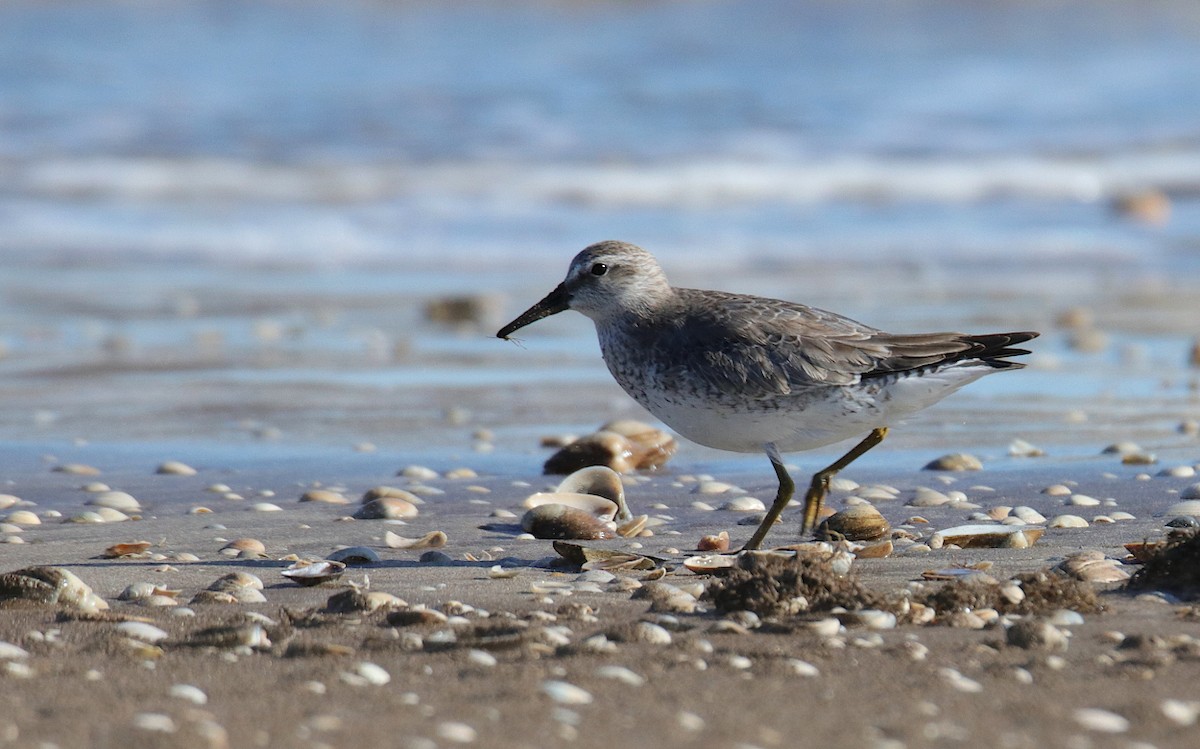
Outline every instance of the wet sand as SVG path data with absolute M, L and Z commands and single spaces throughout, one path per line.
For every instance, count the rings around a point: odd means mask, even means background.
M 31 502 L 55 497 L 65 517 L 80 512 L 88 495 L 77 487 L 94 480 L 128 491 L 146 505 L 139 520 L 98 525 L 47 521 L 17 533 L 26 543 L 2 546 L 5 572 L 35 565 L 63 566 L 75 573 L 109 603 L 114 617 L 144 618 L 170 633 L 160 651 L 123 645 L 112 621 L 88 621 L 42 605 L 0 609 L 0 638 L 29 652 L 0 681 L 5 709 L 0 736 L 13 746 L 451 746 L 461 742 L 496 747 L 581 746 L 920 746 L 968 742 L 990 746 L 1190 746 L 1194 730 L 1163 714 L 1164 702 L 1193 700 L 1200 671 L 1200 627 L 1194 607 L 1110 590 L 1100 595 L 1106 611 L 1061 626 L 1071 634 L 1067 649 L 1053 652 L 1006 645 L 1003 626 L 974 630 L 934 625 L 875 630 L 853 624 L 826 638 L 797 623 L 829 617 L 822 613 L 733 634 L 706 602 L 694 613 L 663 613 L 614 583 L 589 584 L 578 569 L 545 567 L 553 552 L 550 541 L 518 539 L 513 531 L 480 529 L 495 508 L 517 511 L 524 496 L 551 482 L 534 471 L 416 482 L 394 475 L 405 463 L 379 453 L 311 465 L 303 453 L 274 467 L 201 465 L 196 476 L 155 475 L 150 450 L 138 462 L 94 444 L 75 449 L 103 474 L 89 477 L 58 473 L 32 449 L 9 456 L 6 477 Z M 938 550 L 856 562 L 852 571 L 871 590 L 894 591 L 917 582 L 923 570 L 988 561 L 996 579 L 1044 568 L 1079 550 L 1095 549 L 1121 559 L 1122 543 L 1162 536 L 1163 512 L 1194 479 L 1136 476 L 1147 467 L 1123 466 L 1118 458 L 1093 456 L 1067 465 L 1044 458 L 996 458 L 980 472 L 953 475 L 865 468 L 846 474 L 861 483 L 888 483 L 901 490 L 898 500 L 876 503 L 894 525 L 921 514 L 933 529 L 963 521 L 966 511 L 904 506 L 917 486 L 959 488 L 982 506 L 1029 504 L 1047 517 L 1135 508 L 1136 519 L 1078 529 L 1051 529 L 1030 549 Z M 650 538 L 589 543 L 662 556 L 674 567 L 661 581 L 686 587 L 708 581 L 675 565 L 703 534 L 727 529 L 736 542 L 750 535 L 738 512 L 698 510 L 681 466 L 673 465 L 626 487 L 632 510 L 670 518 Z M 422 484 L 439 490 L 408 525 L 345 518 L 356 508 L 297 501 L 316 480 L 355 499 L 370 486 Z M 266 604 L 191 604 L 192 616 L 116 600 L 125 586 L 142 580 L 179 590 L 179 605 L 231 570 L 260 576 Z M 328 614 L 304 619 L 350 583 L 367 585 L 372 589 L 464 616 L 457 624 L 391 627 L 381 613 Z M 284 556 L 322 557 L 343 545 L 372 546 L 383 560 L 350 570 L 337 582 L 303 589 L 280 576 Z M 263 614 L 272 645 L 256 649 L 188 645 L 205 627 L 247 623 L 248 612 Z M 610 652 L 594 653 L 581 644 L 597 633 L 619 633 L 638 621 L 656 621 L 669 630 L 671 643 L 617 642 Z M 445 530 L 450 562 L 421 562 L 419 551 L 389 550 L 382 539 L 387 529 L 410 537 Z M 1047 484 L 1074 479 L 1077 492 L 1114 500 L 1116 507 L 1064 508 L 1063 499 L 1038 493 Z M 218 552 L 226 540 L 244 537 L 264 541 L 268 559 L 227 559 Z M 158 559 L 97 559 L 109 544 L 147 539 Z M 1080 724 L 1077 709 L 1110 710 L 1129 722 L 1112 735 Z M 769 500 L 769 476 L 741 471 L 716 476 Z M 553 681 L 567 681 L 591 695 L 585 704 L 558 704 L 544 690 Z M 362 662 L 378 664 L 391 678 L 385 685 L 361 685 L 353 675 Z M 796 519 L 793 509 L 768 540 L 794 542 Z M 169 691 L 179 683 L 198 687 L 208 699 L 200 706 Z M 225 499 L 207 488 L 223 482 L 246 499 Z M 276 503 L 280 513 L 248 510 L 258 500 Z M 439 644 L 436 632 L 458 630 L 458 642 Z M 496 563 L 516 572 L 510 579 L 488 575 Z M 526 627 L 519 638 L 509 636 L 515 621 Z M 177 561 L 179 552 L 193 553 L 199 561 Z M 201 504 L 212 513 L 187 514 Z

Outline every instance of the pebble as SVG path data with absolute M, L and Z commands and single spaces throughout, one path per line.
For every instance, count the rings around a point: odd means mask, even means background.
M 1076 723 L 1085 729 L 1101 733 L 1115 734 L 1127 732 L 1131 724 L 1126 718 L 1114 712 L 1097 708 L 1081 708 L 1075 710 L 1072 715 Z
M 564 705 L 584 705 L 593 703 L 593 695 L 582 688 L 562 680 L 547 680 L 542 683 L 540 690 L 556 703 Z

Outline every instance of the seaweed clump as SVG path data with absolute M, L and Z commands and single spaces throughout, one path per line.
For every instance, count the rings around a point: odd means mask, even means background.
M 1002 583 L 990 578 L 958 580 L 946 584 L 928 593 L 920 602 L 932 608 L 941 616 L 959 611 L 987 608 L 991 608 L 1002 614 L 1045 615 L 1065 608 L 1082 613 L 1099 612 L 1102 607 L 1093 589 L 1086 583 L 1057 573 L 1048 569 L 1014 575 L 1013 581 L 1019 584 L 1023 596 L 1012 596 Z
M 1149 553 L 1142 567 L 1132 575 L 1124 588 L 1130 591 L 1157 590 L 1167 592 L 1187 600 L 1200 599 L 1200 530 L 1188 528 L 1170 533 L 1161 547 Z
M 730 612 L 748 610 L 765 617 L 828 610 L 838 607 L 852 610 L 877 607 L 882 603 L 881 597 L 865 588 L 854 578 L 836 572 L 829 559 L 816 556 L 786 556 L 758 553 L 739 555 L 737 567 L 711 583 L 704 596 L 721 612 Z

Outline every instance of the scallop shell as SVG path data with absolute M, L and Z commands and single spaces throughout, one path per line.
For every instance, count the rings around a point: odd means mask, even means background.
M 834 540 L 842 538 L 852 541 L 863 541 L 878 540 L 886 536 L 890 530 L 890 526 L 884 517 L 873 505 L 861 504 L 848 507 L 834 514 L 821 523 L 816 534 L 823 539 Z
M 336 579 L 342 575 L 346 567 L 344 563 L 331 560 L 324 560 L 315 562 L 298 562 L 281 572 L 281 574 L 302 586 L 315 586 L 328 581 Z
M 612 522 L 597 517 L 587 510 L 558 503 L 539 504 L 526 512 L 521 521 L 521 528 L 536 538 L 547 539 L 611 539 L 615 535 Z M 589 495 L 577 495 L 601 501 L 608 501 Z

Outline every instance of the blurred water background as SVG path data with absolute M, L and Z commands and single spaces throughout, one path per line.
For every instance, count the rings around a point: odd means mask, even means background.
M 961 402 L 1066 442 L 1075 424 L 1141 423 L 1163 432 L 1196 405 L 1185 355 L 1200 305 L 1200 52 L 1200 3 L 1177 1 L 625 1 L 179 2 L 16 2 L 0 4 L 0 377 L 0 436 L 10 439 L 209 439 L 280 433 L 315 442 L 365 437 L 420 449 L 478 428 L 585 424 L 627 404 L 598 361 L 590 324 L 563 315 L 529 331 L 524 351 L 489 338 L 494 328 L 551 288 L 576 250 L 599 239 L 624 238 L 656 252 L 677 284 L 729 288 L 805 301 L 897 330 L 1009 326 L 1048 329 L 1031 371 L 981 382 Z M 479 305 L 462 325 L 431 322 L 427 304 L 463 295 Z

